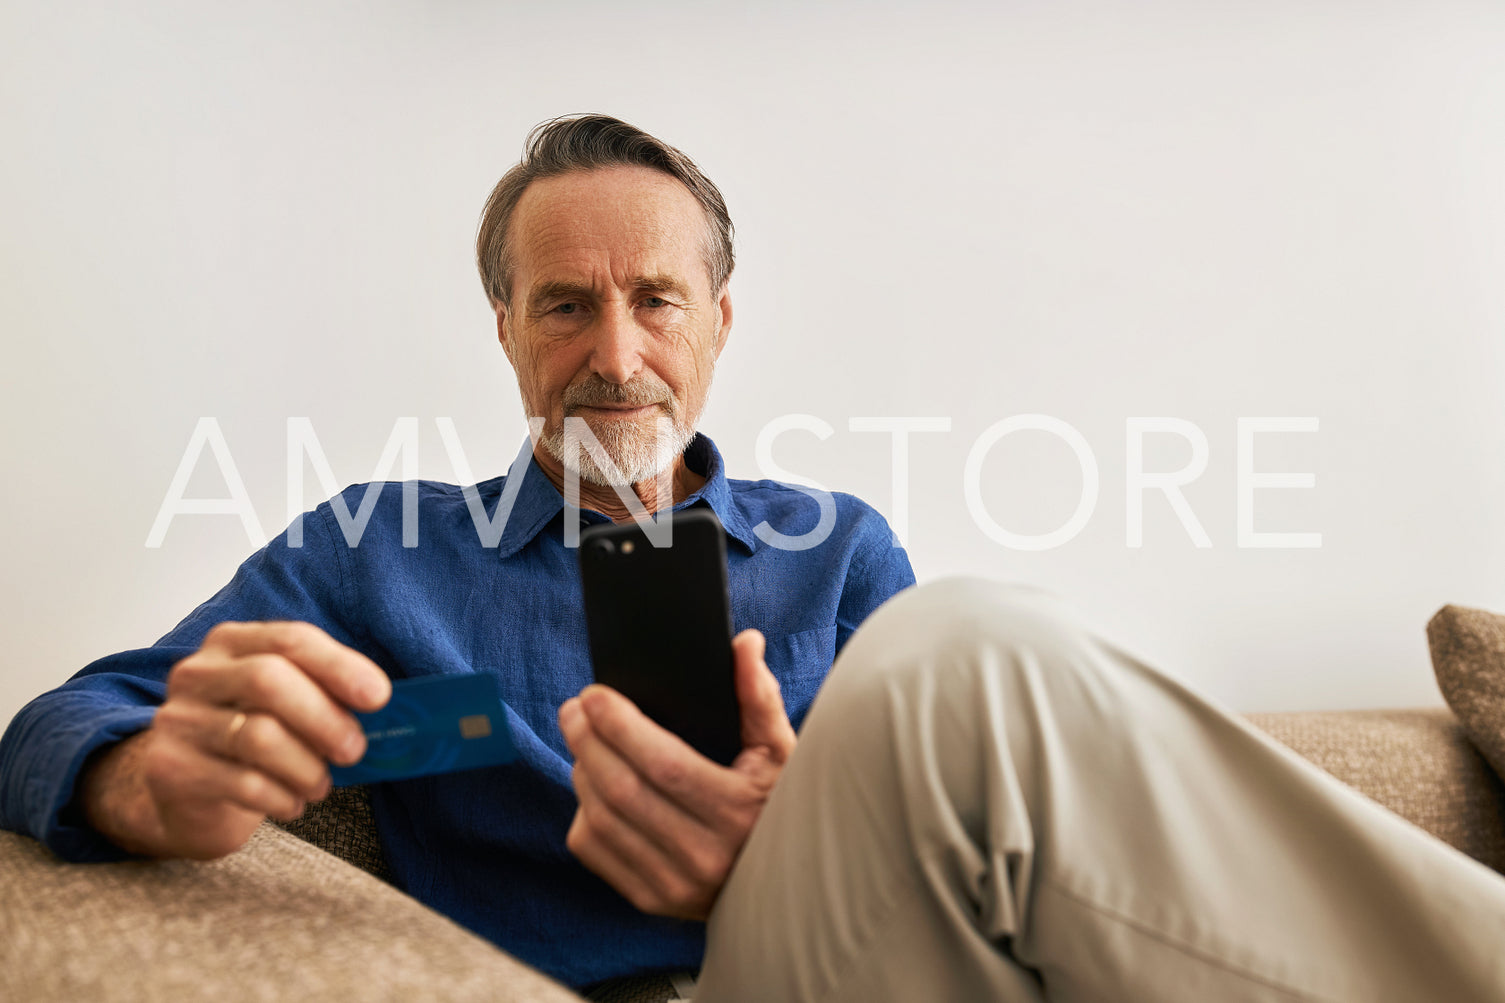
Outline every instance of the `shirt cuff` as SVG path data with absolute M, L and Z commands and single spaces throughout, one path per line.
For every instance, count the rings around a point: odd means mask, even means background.
M 26 781 L 26 803 L 29 825 L 34 835 L 59 857 L 69 862 L 98 862 L 130 859 L 133 855 L 112 843 L 86 822 L 77 788 L 80 774 L 92 754 L 133 735 L 149 727 L 155 712 L 155 707 L 120 707 L 91 715 L 86 726 L 57 737 L 49 750 L 53 768 L 34 771 Z

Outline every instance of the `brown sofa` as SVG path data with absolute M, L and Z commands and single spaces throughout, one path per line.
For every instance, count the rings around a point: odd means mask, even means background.
M 108 1000 L 336 998 L 577 1001 L 581 998 L 386 884 L 364 792 L 351 788 L 314 807 L 287 830 L 265 824 L 240 852 L 215 862 L 136 862 L 84 865 L 63 864 L 32 839 L 0 831 L 0 1000 Z M 1255 725 L 1387 807 L 1495 869 L 1505 871 L 1505 790 L 1447 709 L 1254 715 Z M 612 1000 L 669 998 L 667 979 L 597 995 Z

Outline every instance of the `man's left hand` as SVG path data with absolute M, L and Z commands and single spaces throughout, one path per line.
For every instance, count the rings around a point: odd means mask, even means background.
M 643 912 L 705 920 L 796 742 L 776 679 L 764 662 L 764 638 L 757 630 L 745 630 L 733 640 L 736 686 L 741 712 L 743 749 L 729 769 L 705 758 L 678 737 L 646 717 L 631 701 L 610 687 L 594 684 L 560 706 L 559 725 L 574 758 L 573 782 L 580 804 L 566 838 L 567 848 Z

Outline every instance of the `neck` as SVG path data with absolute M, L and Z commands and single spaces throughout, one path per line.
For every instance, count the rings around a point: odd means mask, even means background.
M 706 478 L 689 469 L 682 456 L 676 458 L 667 478 L 655 478 L 635 483 L 631 487 L 631 492 L 650 515 L 662 509 L 669 509 L 702 487 Z M 633 518 L 627 504 L 617 488 L 601 486 L 579 478 L 579 507 L 602 512 L 615 523 L 627 522 Z M 539 445 L 534 448 L 534 460 L 550 481 L 561 494 L 566 494 L 566 473 L 562 464 Z M 660 497 L 659 486 L 661 479 L 667 479 L 670 487 L 670 497 Z

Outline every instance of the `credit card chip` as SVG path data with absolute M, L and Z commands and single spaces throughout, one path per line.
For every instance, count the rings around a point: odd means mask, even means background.
M 459 727 L 462 738 L 469 740 L 488 737 L 492 734 L 492 729 L 490 717 L 484 714 L 462 716 L 459 720 Z

